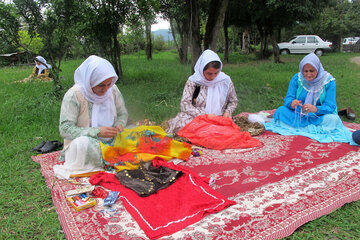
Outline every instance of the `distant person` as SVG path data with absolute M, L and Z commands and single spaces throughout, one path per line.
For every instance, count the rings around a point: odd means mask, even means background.
M 201 115 L 208 114 L 210 117 L 215 115 L 227 117 L 231 117 L 238 104 L 238 101 L 234 86 L 230 77 L 221 71 L 223 66 L 219 56 L 211 50 L 205 50 L 196 62 L 194 69 L 195 73 L 189 77 L 185 85 L 180 105 L 181 107 L 181 112 L 174 118 L 169 120 L 164 124 L 165 132 L 175 134 L 182 128 L 190 122 L 196 117 Z
M 64 165 L 58 165 L 54 166 L 54 172 L 57 177 L 66 179 L 75 174 L 80 174 L 99 171 L 104 171 L 104 165 L 100 147 L 100 140 L 106 144 L 111 145 L 117 133 L 122 131 L 127 124 L 128 114 L 123 97 L 115 83 L 119 78 L 110 62 L 98 56 L 92 55 L 85 60 L 76 70 L 74 74 L 75 85 L 68 90 L 63 99 L 61 107 L 59 128 L 61 136 L 64 138 L 64 148 L 61 153 L 60 161 L 65 161 Z
M 343 125 L 341 120 L 337 113 L 336 94 L 336 87 L 335 78 L 323 68 L 319 58 L 314 53 L 310 53 L 303 58 L 299 65 L 300 72 L 296 73 L 291 80 L 288 89 L 287 94 L 284 100 L 284 105 L 277 109 L 273 116 L 273 120 L 269 123 L 265 123 L 265 129 L 284 135 L 300 135 L 308 137 L 321 142 L 345 142 L 355 144 L 351 136 L 351 132 Z
M 35 59 L 35 65 L 33 69 L 33 72 L 23 81 L 27 81 L 31 79 L 39 79 L 47 81 L 51 81 L 53 79 L 49 77 L 49 73 L 50 75 L 49 69 L 51 69 L 51 65 L 47 63 L 45 59 L 41 56 L 37 56 Z

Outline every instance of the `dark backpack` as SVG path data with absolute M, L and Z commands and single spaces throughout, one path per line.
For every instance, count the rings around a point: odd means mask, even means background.
M 196 98 L 198 97 L 200 90 L 200 85 L 196 85 L 193 95 L 192 100 L 192 105 L 196 106 L 194 105 L 196 105 Z

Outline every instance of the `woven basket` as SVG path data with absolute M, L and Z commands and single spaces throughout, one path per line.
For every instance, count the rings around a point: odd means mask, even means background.
M 234 116 L 233 119 L 234 123 L 240 127 L 241 129 L 241 131 L 245 131 L 249 132 L 251 136 L 256 136 L 261 134 L 265 131 L 265 127 L 261 124 L 256 122 L 254 123 L 250 122 L 247 117 L 241 116 Z

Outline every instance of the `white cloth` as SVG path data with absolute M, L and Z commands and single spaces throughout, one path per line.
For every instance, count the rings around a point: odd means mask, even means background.
M 231 81 L 230 77 L 221 71 L 223 66 L 221 61 L 219 57 L 216 53 L 211 50 L 205 50 L 199 58 L 196 63 L 194 69 L 195 73 L 188 78 L 197 84 L 204 85 L 208 87 L 207 97 L 205 110 L 207 114 L 211 114 L 222 115 L 222 109 L 226 101 L 228 91 L 230 87 Z M 208 63 L 214 61 L 219 61 L 221 65 L 220 67 L 220 71 L 216 78 L 210 81 L 206 79 L 203 73 L 205 67 Z
M 335 80 L 334 78 L 329 78 L 330 74 L 324 69 L 317 55 L 313 53 L 310 53 L 303 58 L 299 65 L 299 67 L 301 75 L 301 83 L 304 88 L 308 91 L 304 104 L 309 104 L 316 105 L 316 103 L 320 97 L 320 96 L 324 90 L 324 86 L 330 81 Z M 305 76 L 303 72 L 303 69 L 306 64 L 309 64 L 315 68 L 317 72 L 317 76 L 313 80 L 309 81 L 305 78 Z
M 38 68 L 38 75 L 40 75 L 44 69 L 50 69 L 51 67 L 51 65 L 47 63 L 45 59 L 41 56 L 37 56 L 35 59 L 35 63 L 37 68 Z M 40 62 L 40 63 L 39 65 L 36 61 Z
M 55 176 L 60 179 L 69 179 L 72 174 L 79 174 L 98 171 L 104 171 L 101 155 L 100 145 L 98 140 L 86 136 L 82 136 L 73 140 L 69 147 L 65 153 L 65 157 L 66 161 L 63 165 L 55 165 L 53 168 Z M 96 141 L 97 144 L 90 144 L 89 141 Z M 94 161 L 95 158 L 98 161 Z
M 74 74 L 74 79 L 75 83 L 81 92 L 85 97 L 89 101 L 93 103 L 92 113 L 91 118 L 91 127 L 108 126 L 113 126 L 114 120 L 115 106 L 112 91 L 112 87 L 118 79 L 118 77 L 113 67 L 110 62 L 105 59 L 92 55 L 85 60 L 76 70 Z M 95 94 L 92 89 L 94 87 L 98 85 L 109 78 L 112 78 L 111 86 L 104 95 L 100 96 Z

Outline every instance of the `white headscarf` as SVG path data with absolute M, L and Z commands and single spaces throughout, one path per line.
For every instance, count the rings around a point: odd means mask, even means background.
M 44 69 L 50 69 L 51 67 L 51 65 L 47 63 L 45 59 L 41 56 L 37 56 L 35 59 L 35 63 L 37 68 L 38 68 L 38 75 L 40 75 Z M 40 63 L 39 65 L 36 61 L 40 62 Z
M 221 61 L 218 55 L 210 49 L 204 51 L 197 61 L 194 69 L 195 73 L 189 77 L 190 80 L 200 85 L 204 85 L 208 87 L 207 95 L 206 104 L 205 110 L 207 114 L 211 114 L 222 115 L 222 109 L 226 101 L 227 96 L 231 81 L 230 77 L 221 71 L 223 66 Z M 204 68 L 208 63 L 213 61 L 217 61 L 221 64 L 220 68 L 220 72 L 214 80 L 208 81 L 203 74 Z
M 302 85 L 308 92 L 304 104 L 309 104 L 316 105 L 316 103 L 320 97 L 324 89 L 324 86 L 330 81 L 335 80 L 333 77 L 329 79 L 330 74 L 324 69 L 317 55 L 313 53 L 311 53 L 307 55 L 300 61 L 299 68 L 301 75 L 301 81 Z M 303 70 L 303 69 L 306 64 L 309 64 L 315 68 L 317 72 L 317 74 L 316 78 L 310 81 L 307 80 L 304 75 Z
M 92 55 L 85 60 L 76 70 L 74 74 L 74 78 L 75 84 L 88 101 L 93 103 L 92 111 L 91 124 L 92 127 L 107 126 L 113 126 L 114 122 L 115 110 L 115 105 L 112 92 L 112 87 L 118 79 L 118 77 L 111 63 L 105 59 L 94 55 Z M 109 78 L 112 78 L 111 86 L 103 96 L 96 95 L 93 91 L 92 88 L 98 85 Z

